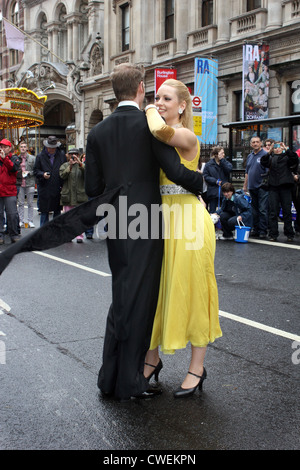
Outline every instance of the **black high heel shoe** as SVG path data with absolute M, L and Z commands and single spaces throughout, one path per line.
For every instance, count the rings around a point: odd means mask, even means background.
M 145 361 L 145 365 L 147 365 L 153 368 L 154 368 L 153 372 L 147 377 L 146 378 L 149 382 L 153 375 L 155 376 L 155 380 L 156 382 L 158 381 L 158 377 L 161 370 L 163 366 L 161 359 L 160 359 L 158 364 L 156 365 L 158 366 L 151 365 L 153 364 L 147 363 Z
M 207 376 L 206 370 L 207 369 L 203 368 L 203 372 L 202 376 L 200 376 L 191 372 L 188 372 L 188 374 L 190 374 L 200 379 L 197 385 L 194 387 L 186 389 L 179 387 L 173 394 L 175 398 L 178 398 L 185 397 L 193 395 L 197 388 L 199 388 L 199 390 L 202 390 L 203 381 L 205 380 Z

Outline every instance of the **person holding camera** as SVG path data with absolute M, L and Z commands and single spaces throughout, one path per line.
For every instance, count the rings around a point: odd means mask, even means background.
M 24 223 L 24 219 L 25 197 L 26 197 L 28 209 L 28 224 L 30 228 L 35 228 L 33 221 L 34 203 L 35 181 L 33 172 L 35 160 L 35 156 L 28 153 L 28 148 L 26 142 L 21 141 L 19 145 L 20 153 L 18 157 L 20 162 L 20 166 L 19 170 L 17 174 L 18 210 L 19 214 L 19 224 L 21 228 L 25 227 Z
M 278 207 L 281 205 L 283 217 L 284 229 L 284 234 L 287 238 L 287 242 L 294 242 L 294 232 L 292 224 L 292 214 L 291 210 L 292 202 L 292 190 L 294 183 L 294 178 L 292 172 L 298 165 L 298 158 L 297 154 L 286 147 L 284 143 L 277 141 L 271 145 L 269 152 L 262 156 L 260 162 L 262 166 L 269 169 L 269 241 L 276 241 L 279 235 L 278 226 Z
M 61 193 L 61 203 L 63 207 L 63 211 L 65 212 L 88 200 L 88 198 L 85 192 L 85 182 L 84 178 L 85 166 L 81 160 L 79 150 L 74 148 L 68 151 L 67 158 L 67 162 L 61 165 L 59 172 L 60 178 L 64 181 Z M 77 243 L 82 243 L 83 241 L 84 235 L 82 234 L 76 237 Z
M 60 198 L 60 194 L 63 182 L 59 174 L 59 170 L 61 165 L 66 162 L 66 158 L 65 153 L 58 148 L 62 145 L 55 136 L 50 136 L 45 140 L 43 141 L 44 147 L 41 153 L 37 155 L 34 167 L 34 174 L 37 179 L 38 184 L 39 208 L 41 213 L 40 222 L 40 226 L 44 225 L 49 219 L 49 212 L 53 212 L 53 217 L 60 215 L 61 211 Z

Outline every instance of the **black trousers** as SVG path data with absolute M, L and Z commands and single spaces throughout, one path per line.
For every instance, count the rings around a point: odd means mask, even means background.
M 292 198 L 294 205 L 297 214 L 295 224 L 294 222 L 294 227 L 296 232 L 300 232 L 300 184 L 295 184 L 292 190 Z
M 291 210 L 292 200 L 292 187 L 287 187 L 279 186 L 277 187 L 270 187 L 269 194 L 269 235 L 273 238 L 277 238 L 279 234 L 278 227 L 278 209 L 279 205 L 281 205 L 283 217 L 284 229 L 284 234 L 288 237 L 294 238 L 294 232 L 292 224 L 292 214 Z
M 232 236 L 232 231 L 235 230 L 235 226 L 237 225 L 237 215 L 232 212 L 221 212 L 220 217 L 220 219 L 222 227 L 224 237 L 228 237 Z

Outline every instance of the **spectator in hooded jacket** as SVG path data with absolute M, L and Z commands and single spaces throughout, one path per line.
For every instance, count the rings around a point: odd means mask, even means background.
M 294 184 L 294 177 L 291 171 L 296 168 L 298 164 L 298 157 L 296 153 L 288 149 L 283 142 L 276 142 L 272 144 L 268 153 L 262 156 L 260 162 L 263 167 L 269 168 L 269 239 L 272 241 L 276 241 L 279 234 L 278 227 L 278 210 L 279 204 L 281 204 L 283 217 L 284 231 L 288 242 L 293 242 L 294 238 L 294 232 L 292 224 L 292 214 L 291 210 L 292 202 L 292 191 Z
M 0 244 L 4 244 L 4 211 L 6 214 L 7 230 L 13 244 L 15 242 L 19 239 L 19 226 L 18 228 L 19 219 L 17 209 L 17 185 L 16 187 L 17 172 L 19 168 L 19 160 L 17 156 L 12 154 L 12 144 L 8 139 L 3 139 L 0 143 L 0 219 Z
M 215 213 L 217 208 L 218 204 L 222 202 L 223 196 L 221 189 L 221 186 L 225 183 L 229 181 L 230 177 L 230 173 L 232 169 L 232 164 L 226 160 L 225 155 L 224 149 L 221 147 L 214 147 L 212 150 L 211 160 L 207 162 L 204 169 L 203 174 L 204 179 L 207 184 L 207 201 L 209 206 L 208 208 L 210 213 Z

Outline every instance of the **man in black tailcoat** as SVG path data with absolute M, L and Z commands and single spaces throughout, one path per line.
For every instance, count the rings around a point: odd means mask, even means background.
M 159 185 L 159 168 L 163 169 L 170 180 L 192 192 L 199 194 L 202 190 L 202 176 L 198 173 L 187 170 L 181 163 L 175 150 L 153 138 L 148 128 L 145 114 L 140 111 L 145 95 L 142 69 L 128 64 L 121 64 L 114 69 L 111 78 L 115 94 L 119 104 L 116 110 L 108 117 L 93 128 L 88 137 L 86 151 L 86 192 L 91 198 L 120 186 L 121 188 L 116 205 L 116 234 L 110 233 L 110 225 L 108 221 L 108 247 L 109 261 L 112 274 L 112 303 L 108 313 L 103 352 L 103 360 L 98 379 L 98 386 L 104 395 L 124 400 L 134 397 L 152 397 L 159 391 L 150 387 L 143 374 L 145 355 L 149 347 L 158 294 L 163 250 L 163 238 L 158 232 L 157 220 L 151 216 L 151 207 L 161 205 Z M 131 235 L 129 228 L 137 216 L 135 203 L 141 205 L 147 214 L 147 235 L 142 227 L 140 239 Z

